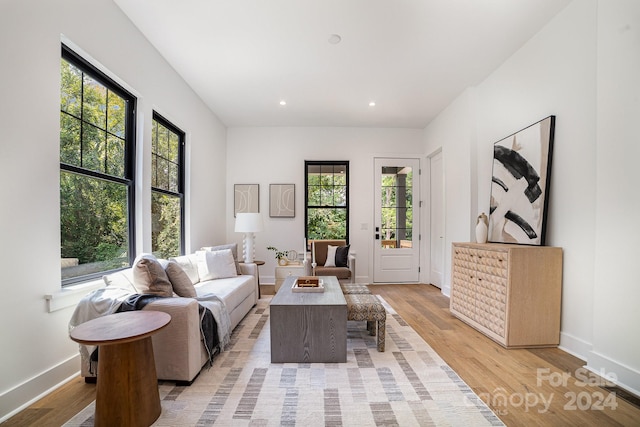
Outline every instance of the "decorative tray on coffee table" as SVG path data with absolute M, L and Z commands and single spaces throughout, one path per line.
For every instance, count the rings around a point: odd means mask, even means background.
M 292 292 L 304 292 L 317 293 L 324 292 L 324 287 L 322 281 L 318 277 L 312 276 L 300 276 L 302 277 L 297 277 L 292 287 Z

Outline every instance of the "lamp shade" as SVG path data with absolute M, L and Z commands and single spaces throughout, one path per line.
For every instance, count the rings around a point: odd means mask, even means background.
M 255 232 L 259 232 L 263 231 L 263 222 L 262 217 L 260 213 L 237 213 L 235 223 L 235 232 L 241 232 L 246 233 Z

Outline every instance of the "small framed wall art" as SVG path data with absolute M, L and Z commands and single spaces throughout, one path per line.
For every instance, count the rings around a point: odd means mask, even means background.
M 237 213 L 259 213 L 259 184 L 234 184 L 234 217 L 236 217 Z
M 488 242 L 534 245 L 545 245 L 545 237 L 552 154 L 554 138 L 555 116 L 550 116 L 495 143 L 494 150 L 488 231 Z
M 291 218 L 295 217 L 295 184 L 270 184 L 270 190 L 269 195 L 270 199 L 269 204 L 270 207 L 269 212 L 269 216 L 273 218 Z

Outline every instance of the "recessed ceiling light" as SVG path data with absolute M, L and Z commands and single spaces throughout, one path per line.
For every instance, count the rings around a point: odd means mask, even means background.
M 331 34 L 328 40 L 329 43 L 332 44 L 339 44 L 341 41 L 341 36 L 337 34 Z
M 369 104 L 370 107 L 374 107 L 376 105 L 375 101 L 370 101 Z
M 278 103 L 282 106 L 285 106 L 287 104 L 285 100 L 282 100 Z

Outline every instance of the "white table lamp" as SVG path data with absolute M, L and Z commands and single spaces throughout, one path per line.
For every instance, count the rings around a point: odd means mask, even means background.
M 253 263 L 255 255 L 254 240 L 255 238 L 254 233 L 263 231 L 263 221 L 260 213 L 237 213 L 235 223 L 235 232 L 240 232 L 244 233 L 243 248 L 244 263 Z

